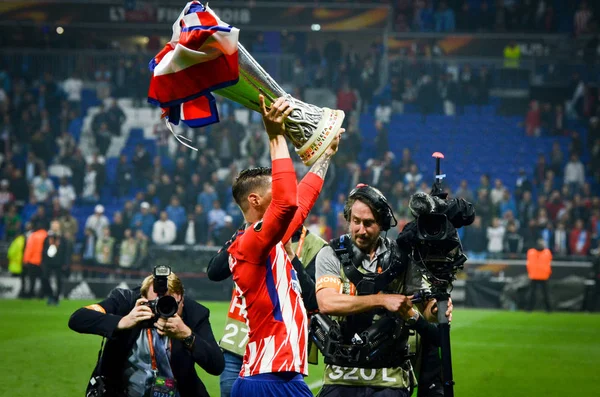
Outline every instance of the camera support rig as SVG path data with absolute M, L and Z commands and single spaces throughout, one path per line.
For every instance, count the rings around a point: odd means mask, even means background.
M 450 323 L 445 314 L 448 308 L 452 283 L 456 278 L 456 273 L 462 269 L 467 259 L 458 240 L 458 245 L 453 250 L 453 254 L 425 256 L 416 248 L 413 253 L 413 257 L 418 251 L 419 259 L 415 258 L 424 276 L 431 285 L 431 291 L 422 291 L 416 294 L 412 302 L 416 303 L 431 299 L 436 299 L 438 310 L 437 314 L 441 354 L 444 397 L 454 397 L 454 383 L 452 369 L 450 334 Z M 443 191 L 442 180 L 447 176 L 441 173 L 441 159 L 445 158 L 442 153 L 436 152 L 432 155 L 436 160 L 436 173 L 430 196 L 446 201 L 448 194 Z

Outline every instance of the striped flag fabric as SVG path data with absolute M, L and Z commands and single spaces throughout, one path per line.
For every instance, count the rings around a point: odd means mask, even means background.
M 176 125 L 181 121 L 191 127 L 202 127 L 219 121 L 215 100 L 211 92 L 237 83 L 239 75 L 238 62 L 238 45 L 239 30 L 221 21 L 211 9 L 197 1 L 188 2 L 173 26 L 172 40 L 150 61 L 149 68 L 153 72 L 148 93 L 148 102 L 162 108 L 164 117 L 167 117 L 169 122 Z

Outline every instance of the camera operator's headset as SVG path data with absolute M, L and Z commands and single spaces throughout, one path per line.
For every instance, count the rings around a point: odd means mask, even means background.
M 368 201 L 374 208 L 377 213 L 378 222 L 382 230 L 386 232 L 392 227 L 396 227 L 398 223 L 393 213 L 393 211 L 384 195 L 377 189 L 366 184 L 360 183 L 351 191 L 347 199 L 343 214 L 346 221 L 350 222 L 351 210 L 349 203 L 350 199 L 362 199 Z

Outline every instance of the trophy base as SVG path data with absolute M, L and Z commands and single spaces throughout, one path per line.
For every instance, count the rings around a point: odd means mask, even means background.
M 342 124 L 346 114 L 341 110 L 334 110 L 327 108 L 323 108 L 323 115 L 313 135 L 304 145 L 299 148 L 296 148 L 296 152 L 306 166 L 312 166 L 316 161 L 327 149 L 335 137 Z

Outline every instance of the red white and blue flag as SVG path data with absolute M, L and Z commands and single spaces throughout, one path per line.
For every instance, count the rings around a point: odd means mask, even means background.
M 164 114 L 172 124 L 178 124 L 180 120 L 191 127 L 202 127 L 219 121 L 215 100 L 211 92 L 237 83 L 239 74 L 237 45 L 240 30 L 221 21 L 209 7 L 203 5 L 198 1 L 192 1 L 187 4 L 173 26 L 173 34 L 171 40 L 151 61 L 149 67 L 153 73 L 148 94 L 148 101 L 162 108 Z

